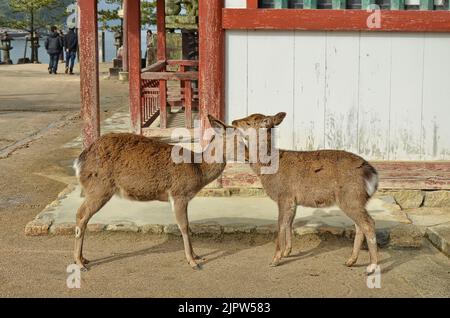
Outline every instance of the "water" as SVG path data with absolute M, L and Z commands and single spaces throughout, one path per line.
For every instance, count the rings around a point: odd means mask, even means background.
M 10 52 L 11 58 L 14 64 L 17 64 L 18 59 L 24 57 L 25 42 L 25 38 L 16 38 L 10 43 L 13 48 Z M 110 32 L 105 32 L 105 60 L 108 62 L 115 58 L 116 54 L 116 48 L 114 45 L 114 33 Z M 39 61 L 42 63 L 49 63 L 49 57 L 45 49 L 44 45 L 45 41 L 45 37 L 40 40 L 40 46 L 38 54 L 39 56 Z M 146 31 L 141 31 L 141 51 L 145 53 L 146 42 Z M 31 50 L 28 43 L 27 53 L 27 57 L 30 58 Z

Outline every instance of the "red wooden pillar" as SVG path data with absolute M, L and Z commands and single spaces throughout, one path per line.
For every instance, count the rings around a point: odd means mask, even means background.
M 247 8 L 250 9 L 254 9 L 258 8 L 258 0 L 247 0 Z
M 141 122 L 141 26 L 140 1 L 136 0 L 128 0 L 126 15 L 128 38 L 128 49 L 129 81 L 129 103 L 132 131 L 137 134 L 141 134 L 142 123 Z
M 83 146 L 86 150 L 100 135 L 100 114 L 99 91 L 99 77 L 98 54 L 98 35 L 97 12 L 97 0 L 85 0 L 78 2 L 79 6 L 80 22 L 79 28 L 80 36 L 80 52 L 79 50 L 80 60 L 81 116 L 83 123 L 82 133 L 83 141 Z
M 166 39 L 165 16 L 165 0 L 157 0 L 157 61 L 162 61 L 160 60 L 166 61 L 167 58 L 166 53 Z M 165 80 L 159 80 L 159 92 L 160 114 L 160 128 L 167 128 L 167 84 Z
M 128 1 L 130 0 L 123 0 L 123 30 L 122 28 L 123 35 L 123 39 L 122 64 L 122 68 L 124 72 L 128 72 L 128 13 L 127 15 L 128 7 Z
M 225 106 L 224 77 L 224 31 L 222 28 L 222 9 L 224 5 L 224 0 L 199 0 L 199 107 L 202 130 L 210 126 L 206 116 L 210 114 L 220 119 L 224 120 Z

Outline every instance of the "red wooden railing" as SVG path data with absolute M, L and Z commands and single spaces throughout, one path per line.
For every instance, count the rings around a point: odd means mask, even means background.
M 194 69 L 198 69 L 198 61 L 184 60 L 169 60 L 165 61 L 159 61 L 142 71 L 141 78 L 142 95 L 141 98 L 141 124 L 143 128 L 149 127 L 160 115 L 160 128 L 167 128 L 167 104 L 172 106 L 176 105 L 182 106 L 185 110 L 185 124 L 186 128 L 192 128 L 192 111 L 194 102 L 198 101 L 198 90 L 193 88 L 193 82 L 198 81 L 198 70 L 193 70 L 186 71 L 187 67 Z M 181 88 L 178 92 L 174 87 L 168 90 L 166 82 L 169 81 L 181 81 Z M 171 66 L 171 69 L 177 68 L 177 71 L 168 71 L 166 66 Z

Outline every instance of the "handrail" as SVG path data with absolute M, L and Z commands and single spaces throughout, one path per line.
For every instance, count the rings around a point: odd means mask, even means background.
M 146 68 L 142 69 L 141 73 L 150 72 L 157 72 L 163 70 L 166 65 L 166 61 L 164 60 L 160 60 L 151 65 Z
M 199 65 L 199 61 L 197 60 L 167 60 L 167 64 L 170 65 L 190 66 L 192 66 L 194 67 Z
M 190 71 L 188 72 L 146 72 L 141 75 L 141 78 L 145 80 L 178 80 L 182 81 L 189 80 L 198 80 L 198 72 Z

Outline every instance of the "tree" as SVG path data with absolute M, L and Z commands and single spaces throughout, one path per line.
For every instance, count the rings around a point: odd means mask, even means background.
M 45 0 L 9 0 L 9 6 L 12 11 L 19 15 L 16 19 L 8 21 L 8 25 L 11 27 L 24 30 L 30 33 L 30 39 L 32 44 L 31 57 L 31 62 L 37 62 L 36 51 L 34 45 L 34 41 L 35 31 L 39 29 L 48 27 L 50 23 L 60 21 L 62 17 L 57 11 L 56 9 L 64 7 L 67 1 Z
M 118 12 L 123 4 L 123 0 L 105 0 L 105 3 L 110 4 L 115 4 L 118 6 L 114 9 L 106 9 L 98 11 L 98 19 L 101 25 L 101 28 L 105 31 L 122 32 L 122 20 L 120 25 L 114 25 L 109 22 L 116 20 L 121 20 Z M 146 0 L 141 2 L 141 23 L 142 27 L 156 24 L 156 0 Z

